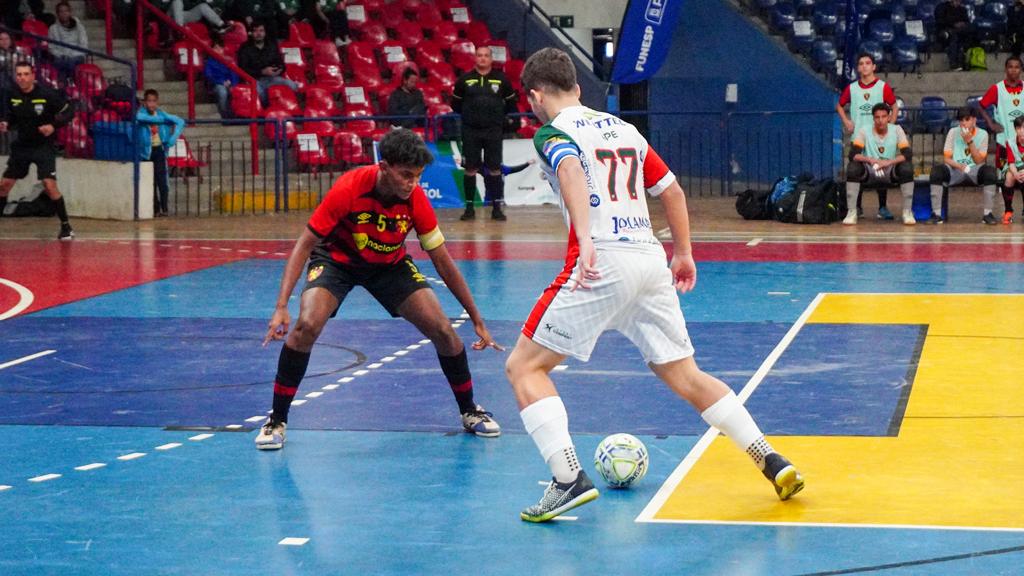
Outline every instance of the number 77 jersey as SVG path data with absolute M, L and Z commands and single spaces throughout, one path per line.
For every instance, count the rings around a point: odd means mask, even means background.
M 542 168 L 554 191 L 558 193 L 567 225 L 569 219 L 556 174 L 561 162 L 569 158 L 578 158 L 584 172 L 590 209 L 590 234 L 597 247 L 611 248 L 611 243 L 621 246 L 657 246 L 660 251 L 660 243 L 654 235 L 644 192 L 653 196 L 659 195 L 675 181 L 675 176 L 634 126 L 612 115 L 582 106 L 573 106 L 564 109 L 550 122 L 542 127 L 534 136 L 534 144 L 542 160 Z

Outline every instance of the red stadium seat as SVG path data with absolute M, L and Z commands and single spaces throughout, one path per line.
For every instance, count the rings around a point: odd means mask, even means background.
M 404 46 L 408 48 L 415 48 L 418 44 L 424 40 L 423 30 L 419 24 L 411 21 L 404 21 L 397 26 L 396 35 L 399 42 Z
M 490 42 L 491 34 L 485 23 L 478 21 L 472 21 L 467 27 L 466 32 L 466 36 L 468 40 L 476 45 L 486 45 Z
M 269 109 L 265 115 L 266 120 L 282 121 L 284 126 L 284 137 L 288 140 L 293 140 L 298 131 L 292 118 L 294 114 L 288 110 L 278 109 Z M 268 122 L 264 124 L 264 133 L 269 140 L 274 141 L 277 133 L 277 122 Z
M 391 84 L 396 85 L 400 83 L 405 70 L 410 69 L 419 74 L 419 68 L 414 62 L 398 62 L 390 65 Z
M 187 140 L 184 136 L 180 136 L 176 142 L 174 147 L 167 151 L 167 164 L 169 168 L 184 169 L 194 169 L 206 165 L 206 163 L 196 158 Z
M 300 106 L 297 96 L 291 88 L 285 85 L 273 85 L 268 87 L 267 92 L 267 96 L 270 109 L 280 109 L 287 110 L 293 113 L 298 113 Z
M 415 21 L 425 30 L 431 30 L 443 21 L 441 12 L 436 5 L 430 2 L 425 2 L 420 5 L 416 11 Z
M 245 25 L 240 22 L 233 21 L 229 23 L 231 27 L 228 31 L 224 33 L 222 37 L 224 45 L 225 52 L 233 56 L 237 53 L 238 48 L 247 41 L 248 37 L 247 31 Z
M 116 111 L 107 109 L 100 109 L 89 114 L 88 122 L 90 126 L 98 122 L 103 122 L 112 123 L 121 121 L 121 117 Z
M 364 151 L 361 139 L 358 134 L 349 130 L 343 130 L 335 133 L 333 141 L 333 154 L 335 162 L 343 162 L 347 164 L 367 164 L 371 162 L 370 158 Z
M 359 0 L 359 4 L 365 5 L 367 11 L 372 14 L 378 14 L 383 7 L 387 2 L 387 0 Z
M 148 22 L 145 27 L 144 36 L 144 42 L 146 49 L 147 49 L 153 52 L 157 52 L 161 51 L 161 43 L 159 27 L 156 22 Z
M 184 28 L 190 31 L 206 44 L 209 45 L 210 41 L 210 35 L 206 25 L 201 22 L 193 22 L 185 25 Z
M 374 47 L 381 45 L 388 40 L 388 35 L 386 29 L 382 24 L 375 22 L 369 22 L 361 28 L 359 35 L 362 41 Z
M 88 63 L 81 63 L 75 69 L 75 82 L 77 86 L 81 91 L 82 97 L 89 100 L 103 95 L 107 86 L 102 70 L 97 65 Z
M 438 24 L 435 28 L 431 30 L 429 35 L 434 42 L 441 46 L 449 46 L 455 43 L 459 39 L 457 27 L 450 21 L 445 20 Z
M 428 83 L 418 86 L 424 97 L 424 103 L 428 106 L 435 104 L 440 104 L 444 102 L 440 90 L 434 85 Z
M 304 127 L 294 138 L 298 164 L 300 168 L 309 167 L 315 174 L 321 166 L 328 165 L 332 162 L 325 149 L 323 140 L 320 134 L 309 131 Z
M 310 23 L 302 21 L 292 21 L 289 25 L 289 36 L 288 41 L 299 45 L 305 49 L 311 49 L 316 41 L 316 35 Z
M 534 121 L 530 121 L 527 117 L 522 117 L 521 127 L 516 132 L 520 138 L 528 139 L 532 139 L 536 133 L 541 128 L 540 124 Z
M 388 100 L 393 92 L 399 88 L 396 84 L 390 84 L 379 89 L 376 94 L 377 98 L 378 109 L 380 110 L 382 115 L 387 115 L 387 110 Z
M 475 43 L 468 41 L 463 41 L 452 44 L 450 49 L 451 53 L 450 63 L 455 68 L 462 71 L 467 71 L 475 67 Z
M 251 118 L 261 116 L 262 107 L 252 87 L 247 84 L 240 84 L 232 87 L 230 91 L 230 104 L 234 116 L 241 118 Z M 252 111 L 252 107 L 255 104 L 256 111 L 254 116 Z
M 176 71 L 181 74 L 186 74 L 190 68 L 194 74 L 199 75 L 203 73 L 205 58 L 199 49 L 190 41 L 180 41 L 174 44 L 172 51 L 174 55 L 174 66 Z
M 341 111 L 338 109 L 333 97 L 333 92 L 329 89 L 318 85 L 314 85 L 307 89 L 305 94 L 307 110 L 313 109 L 323 113 L 316 115 L 319 117 L 324 116 L 328 116 L 332 117 L 341 116 Z
M 451 89 L 455 82 L 456 76 L 451 66 L 445 63 L 438 63 L 427 69 L 427 74 L 428 84 L 447 89 L 441 91 L 446 91 L 450 93 Z
M 380 17 L 379 21 L 389 30 L 396 30 L 399 24 L 406 21 L 403 11 L 400 5 L 396 1 L 396 3 L 385 4 L 381 9 L 379 13 Z
M 447 14 L 450 8 L 457 7 L 465 7 L 465 4 L 460 0 L 434 0 L 435 5 L 437 6 L 439 10 Z
M 521 88 L 521 75 L 525 62 L 522 60 L 514 59 L 510 59 L 505 63 L 504 72 L 515 89 L 520 90 Z
M 314 64 L 320 63 L 341 65 L 341 59 L 336 46 L 331 40 L 318 40 L 314 45 L 312 51 L 312 60 Z
M 361 86 L 369 93 L 374 93 L 382 87 L 385 83 L 377 66 L 365 66 L 361 65 L 353 68 L 353 83 Z
M 364 109 L 354 108 L 345 112 L 345 116 L 352 119 L 342 123 L 342 130 L 353 132 L 362 138 L 372 138 L 377 128 L 376 123 L 370 119 L 366 119 L 360 120 L 359 118 L 373 115 Z
M 349 67 L 353 67 L 360 63 L 372 65 L 376 65 L 376 61 L 373 47 L 365 42 L 359 41 L 352 41 L 346 47 L 346 59 Z
M 316 85 L 334 91 L 339 91 L 344 87 L 345 83 L 343 78 L 341 65 L 318 63 L 314 65 L 314 76 Z
M 289 41 L 279 43 L 278 48 L 285 65 L 286 71 L 291 70 L 297 75 L 304 76 L 308 68 L 308 64 L 303 52 L 303 48 L 299 43 Z
M 404 12 L 411 18 L 415 18 L 418 11 L 425 4 L 430 4 L 430 0 L 396 0 L 395 3 L 399 4 Z
M 354 86 L 346 86 L 341 96 L 346 115 L 349 110 L 358 108 L 372 111 L 371 105 L 367 91 L 361 86 Z
M 338 128 L 330 121 L 326 120 L 308 120 L 303 123 L 302 132 L 311 133 L 315 133 L 323 137 L 332 137 Z M 322 118 L 327 117 L 320 111 L 311 109 L 307 109 L 304 113 L 305 118 Z
M 444 61 L 444 56 L 438 43 L 432 40 L 425 40 L 417 46 L 415 51 L 416 55 L 414 61 L 420 66 L 425 68 L 432 64 L 438 63 Z
M 93 156 L 93 144 L 91 139 L 88 134 L 88 128 L 86 120 L 80 115 L 76 114 L 69 123 L 58 130 L 57 137 L 58 142 L 64 147 L 65 153 L 68 157 L 83 158 L 87 158 Z
M 58 88 L 60 81 L 60 73 L 54 65 L 47 63 L 37 64 L 36 65 L 36 75 L 39 80 L 53 88 Z
M 297 90 L 301 93 L 305 91 L 308 80 L 305 73 L 305 69 L 298 69 L 300 68 L 286 66 L 285 72 L 283 73 L 283 77 L 293 81 L 296 85 Z
M 447 104 L 442 103 L 440 104 L 433 104 L 428 106 L 427 113 L 428 117 L 433 118 L 436 116 L 453 113 L 453 109 Z
M 384 68 L 390 68 L 392 64 L 404 62 L 410 60 L 408 53 L 403 44 L 397 41 L 391 40 L 379 46 L 380 60 Z

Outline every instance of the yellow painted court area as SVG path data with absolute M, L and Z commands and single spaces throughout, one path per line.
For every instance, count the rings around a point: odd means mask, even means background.
M 805 490 L 787 502 L 780 502 L 747 457 L 722 436 L 716 438 L 654 516 L 655 520 L 750 522 L 998 528 L 1024 529 L 1024 295 L 850 295 L 826 294 L 807 321 L 813 323 L 914 324 L 929 326 L 902 426 L 897 437 L 774 437 L 770 442 L 800 468 L 807 482 Z M 804 399 L 793 398 L 793 410 L 799 410 Z

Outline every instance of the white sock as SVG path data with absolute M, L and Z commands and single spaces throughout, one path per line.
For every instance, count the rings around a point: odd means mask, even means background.
M 846 190 L 848 209 L 856 214 L 857 206 L 857 200 L 860 190 L 860 182 L 852 182 L 848 181 L 846 184 Z
M 903 198 L 903 211 L 911 211 L 914 192 L 914 182 L 913 181 L 899 185 Z M 941 204 L 938 211 L 941 212 Z
M 701 413 L 701 417 L 710 425 L 718 429 L 733 441 L 735 445 L 748 454 L 759 468 L 764 469 L 764 458 L 774 451 L 745 407 L 739 401 L 735 393 L 731 391 Z
M 941 214 L 941 206 L 943 191 L 943 185 L 931 185 L 930 188 L 931 203 L 932 205 L 931 212 L 937 215 Z
M 560 396 L 550 396 L 542 399 L 524 408 L 520 413 L 525 429 L 534 441 L 542 456 L 549 466 L 555 479 L 561 483 L 573 482 L 581 469 L 568 429 L 568 416 Z
M 987 185 L 983 187 L 983 214 L 991 214 L 994 207 L 994 200 L 996 192 L 996 185 Z

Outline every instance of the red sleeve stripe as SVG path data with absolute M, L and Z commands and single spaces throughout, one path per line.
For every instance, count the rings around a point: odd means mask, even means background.
M 575 231 L 570 228 L 569 235 L 569 244 L 564 267 L 562 271 L 551 284 L 545 290 L 541 297 L 535 305 L 521 331 L 526 337 L 533 339 L 542 318 L 561 289 L 569 280 L 576 265 L 579 254 L 579 247 L 577 243 Z

